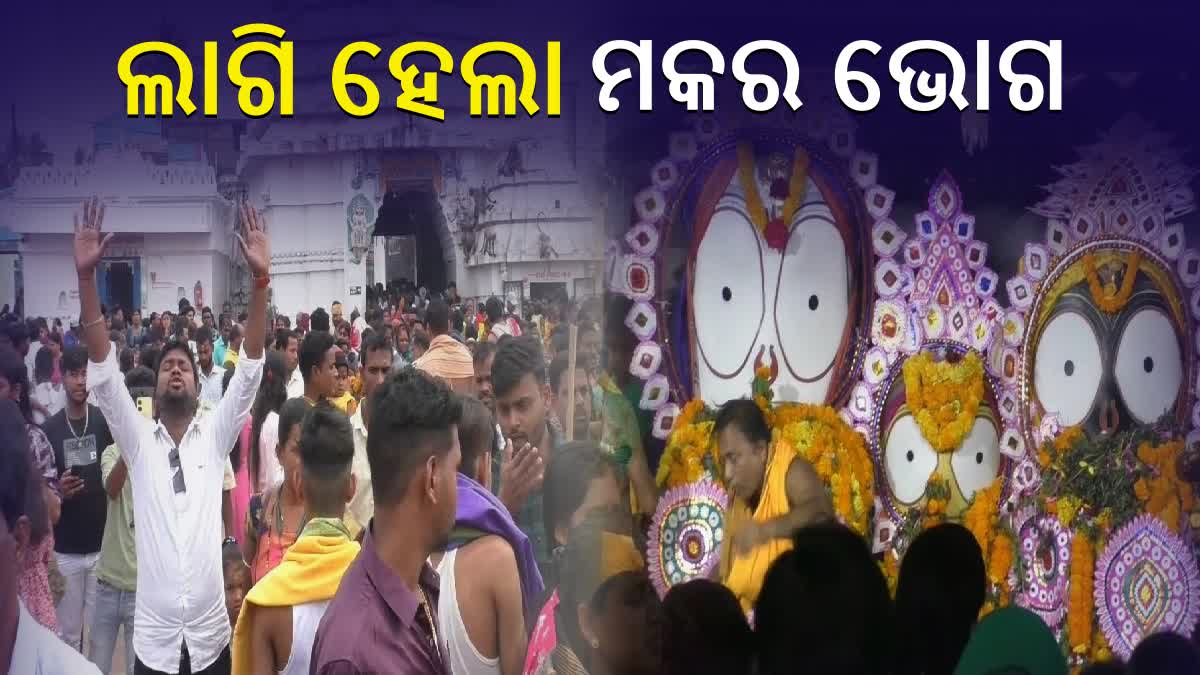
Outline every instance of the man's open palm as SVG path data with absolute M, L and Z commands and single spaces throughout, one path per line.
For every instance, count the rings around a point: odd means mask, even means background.
M 244 201 L 240 204 L 240 211 L 242 226 L 242 232 L 238 236 L 240 246 L 249 268 L 253 276 L 259 277 L 268 276 L 270 269 L 270 257 L 268 239 L 265 230 L 265 222 L 261 213 Z
M 82 213 L 74 213 L 74 235 L 73 244 L 75 261 L 77 272 L 82 275 L 91 274 L 95 269 L 103 255 L 105 249 L 113 237 L 111 233 L 103 235 L 101 231 L 105 208 L 96 196 L 82 203 Z

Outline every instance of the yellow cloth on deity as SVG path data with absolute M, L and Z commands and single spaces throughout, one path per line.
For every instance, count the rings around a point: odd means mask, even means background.
M 254 585 L 245 597 L 233 636 L 231 654 L 234 675 L 251 672 L 251 636 L 256 607 L 286 607 L 328 600 L 334 596 L 342 578 L 360 551 L 360 544 L 344 535 L 352 534 L 352 530 L 337 537 L 324 534 L 302 534 L 287 551 L 282 562 Z
M 791 538 L 774 539 L 757 547 L 747 554 L 739 555 L 732 546 L 731 541 L 741 525 L 748 521 L 762 524 L 785 515 L 790 511 L 786 490 L 786 478 L 789 467 L 797 455 L 790 444 L 777 440 L 771 446 L 760 498 L 756 508 L 752 514 L 744 499 L 737 497 L 733 498 L 727 517 L 727 535 L 724 542 L 721 560 L 721 582 L 733 592 L 746 612 L 752 610 L 770 565 L 781 555 L 792 548 Z

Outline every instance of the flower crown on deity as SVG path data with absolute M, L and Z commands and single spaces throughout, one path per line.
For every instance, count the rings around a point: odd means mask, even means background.
M 658 285 L 665 271 L 663 265 L 665 229 L 692 178 L 716 150 L 736 142 L 739 165 L 734 189 L 747 196 L 748 211 L 770 247 L 778 249 L 785 240 L 792 216 L 806 196 L 810 162 L 816 162 L 802 147 L 769 155 L 765 162 L 755 162 L 752 146 L 743 142 L 748 138 L 802 137 L 815 146 L 828 149 L 830 160 L 843 165 L 855 185 L 853 199 L 859 200 L 870 224 L 889 218 L 895 194 L 877 183 L 878 157 L 857 147 L 853 120 L 833 102 L 812 101 L 796 112 L 724 117 L 732 123 L 726 128 L 716 115 L 696 117 L 691 129 L 670 134 L 668 156 L 651 166 L 650 185 L 634 196 L 635 222 L 621 239 L 610 241 L 605 250 L 609 265 L 606 282 L 608 290 L 622 294 L 633 302 L 623 322 L 638 340 L 629 368 L 630 373 L 646 382 L 639 408 L 654 412 L 653 435 L 666 440 L 680 414 L 685 391 L 679 384 L 678 366 L 672 363 L 668 348 L 667 303 L 660 298 Z M 772 218 L 765 206 L 770 202 L 781 213 Z M 741 106 L 726 106 L 721 110 L 731 110 Z

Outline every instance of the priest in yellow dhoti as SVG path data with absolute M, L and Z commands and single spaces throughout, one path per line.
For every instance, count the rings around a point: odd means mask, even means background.
M 767 419 L 760 407 L 750 399 L 739 399 L 727 402 L 718 412 L 714 425 L 724 469 L 725 480 L 732 498 L 726 521 L 727 535 L 724 542 L 719 569 L 720 581 L 734 592 L 746 613 L 751 611 L 770 565 L 782 554 L 792 548 L 791 536 L 799 529 L 810 524 L 834 520 L 834 509 L 825 487 L 810 463 L 798 454 L 790 444 L 780 439 L 773 441 Z

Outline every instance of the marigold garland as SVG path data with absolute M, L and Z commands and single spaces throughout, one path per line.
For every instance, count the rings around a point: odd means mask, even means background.
M 906 360 L 903 367 L 907 403 L 925 438 L 938 453 L 952 452 L 960 446 L 963 440 L 973 427 L 985 390 L 983 363 L 976 352 L 967 352 L 960 362 L 935 361 L 932 352 L 923 352 Z
M 1101 310 L 1109 314 L 1115 314 L 1121 311 L 1129 301 L 1134 288 L 1134 284 L 1141 261 L 1141 252 L 1134 250 L 1129 256 L 1121 286 L 1119 290 L 1115 287 L 1105 288 L 1099 277 L 1094 255 L 1089 253 L 1083 257 L 1083 264 L 1090 292 L 1094 302 Z
M 1146 511 L 1158 518 L 1177 534 L 1181 531 L 1194 505 L 1193 487 L 1189 482 L 1180 479 L 1177 472 L 1177 460 L 1184 447 L 1183 441 L 1172 441 L 1157 446 L 1145 441 L 1138 446 L 1137 458 L 1151 468 L 1151 474 L 1135 482 L 1134 488 L 1137 498 L 1145 503 Z
M 1078 655 L 1087 655 L 1092 645 L 1094 624 L 1093 609 L 1093 577 L 1095 564 L 1093 546 L 1086 533 L 1077 529 L 1072 539 L 1068 604 L 1067 631 L 1067 640 L 1071 653 Z

